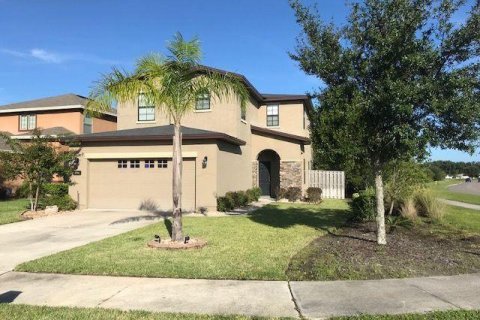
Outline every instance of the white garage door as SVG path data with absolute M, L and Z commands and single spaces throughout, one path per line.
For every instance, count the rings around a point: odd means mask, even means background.
M 137 160 L 93 160 L 89 161 L 88 192 L 88 207 L 96 209 L 138 209 L 144 206 L 154 205 L 159 211 L 170 211 L 172 207 L 172 164 L 171 159 L 162 159 L 148 160 L 141 159 Z M 183 163 L 182 196 L 182 209 L 186 212 L 195 210 L 195 159 L 185 159 Z

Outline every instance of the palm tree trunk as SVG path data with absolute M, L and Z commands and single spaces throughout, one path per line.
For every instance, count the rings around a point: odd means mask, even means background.
M 385 217 L 384 198 L 383 182 L 382 171 L 378 169 L 375 172 L 375 177 L 376 199 L 376 203 L 377 215 L 376 219 L 377 225 L 377 243 L 381 245 L 385 245 L 386 243 Z
M 179 122 L 175 122 L 174 126 L 173 149 L 173 188 L 172 192 L 173 198 L 173 214 L 172 237 L 172 241 L 178 242 L 183 241 L 183 237 L 182 214 L 181 207 L 182 185 L 181 186 L 182 178 L 182 142 L 181 127 Z

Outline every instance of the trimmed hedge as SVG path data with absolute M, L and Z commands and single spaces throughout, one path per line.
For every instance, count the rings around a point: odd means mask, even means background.
M 261 190 L 258 188 L 253 188 L 246 191 L 227 192 L 223 197 L 217 197 L 217 211 L 221 211 L 223 212 L 230 211 L 236 208 L 243 207 L 247 206 L 248 204 L 258 200 L 261 194 Z
M 307 197 L 308 202 L 316 203 L 320 203 L 322 199 L 321 198 L 322 193 L 322 189 L 317 187 L 310 187 L 306 189 Z
M 59 211 L 68 211 L 75 210 L 77 207 L 77 202 L 75 201 L 67 194 L 68 195 L 61 195 L 63 196 L 56 195 L 52 196 L 48 196 L 43 199 L 39 202 L 38 208 L 40 209 L 44 209 L 48 206 L 52 206 L 56 205 L 58 207 Z

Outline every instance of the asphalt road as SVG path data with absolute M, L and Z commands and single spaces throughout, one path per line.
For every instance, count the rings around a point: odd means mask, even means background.
M 464 193 L 476 195 L 480 195 L 480 183 L 475 179 L 473 182 L 469 183 L 463 183 L 456 185 L 448 187 L 449 190 L 453 192 Z

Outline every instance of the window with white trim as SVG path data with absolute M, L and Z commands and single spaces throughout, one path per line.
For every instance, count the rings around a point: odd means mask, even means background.
M 32 130 L 36 128 L 36 115 L 20 115 L 19 118 L 19 128 L 21 131 Z
M 155 107 L 152 102 L 148 100 L 145 94 L 141 93 L 138 98 L 138 121 L 155 121 Z
M 279 105 L 268 105 L 267 108 L 267 126 L 279 126 Z
M 195 108 L 197 110 L 210 110 L 210 95 L 209 93 L 205 93 L 197 96 Z
M 128 167 L 128 161 L 126 160 L 118 160 L 117 165 L 118 168 L 123 169 Z
M 145 160 L 145 168 L 155 168 L 155 161 L 153 160 Z
M 140 168 L 140 161 L 138 160 L 130 160 L 130 168 Z
M 168 166 L 168 160 L 164 159 L 159 160 L 157 161 L 158 167 L 159 168 L 167 168 Z

